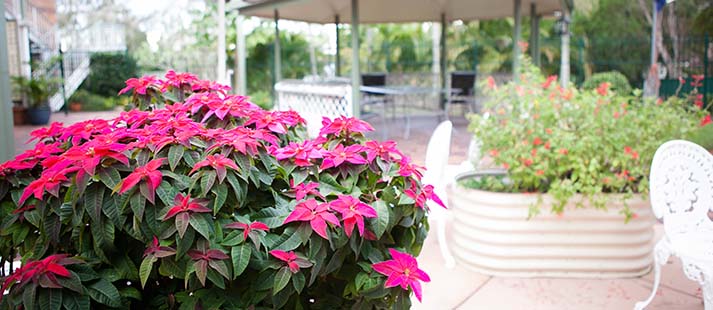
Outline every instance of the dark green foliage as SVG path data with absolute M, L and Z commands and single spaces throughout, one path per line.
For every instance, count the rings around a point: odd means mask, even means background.
M 125 86 L 125 81 L 130 78 L 138 75 L 138 69 L 136 61 L 133 57 L 125 53 L 98 53 L 91 56 L 90 68 L 91 72 L 80 88 L 87 90 L 92 93 L 106 97 L 111 97 L 116 96 L 119 91 Z
M 609 83 L 609 89 L 621 95 L 626 95 L 630 94 L 632 89 L 626 77 L 622 73 L 615 71 L 610 71 L 608 72 L 603 72 L 594 74 L 583 83 L 582 88 L 586 90 L 591 90 L 597 88 L 601 84 L 605 82 Z

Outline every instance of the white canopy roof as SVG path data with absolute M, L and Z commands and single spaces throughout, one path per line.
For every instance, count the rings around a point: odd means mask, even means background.
M 495 19 L 513 16 L 514 8 L 514 0 L 359 0 L 359 23 L 394 23 L 440 21 L 443 13 L 447 21 L 462 20 L 480 20 Z M 337 15 L 341 23 L 351 23 L 351 0 L 248 0 L 246 1 L 232 1 L 228 4 L 228 8 L 237 8 L 242 15 L 270 18 L 274 18 L 274 10 L 278 9 L 279 18 L 283 19 L 325 24 L 334 22 Z M 535 12 L 540 15 L 550 15 L 556 11 L 561 10 L 563 0 L 522 0 L 522 15 L 530 14 L 531 3 L 535 4 Z

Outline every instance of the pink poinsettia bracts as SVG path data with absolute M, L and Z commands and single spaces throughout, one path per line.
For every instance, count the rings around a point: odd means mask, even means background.
M 325 201 L 325 197 L 318 191 L 319 183 L 315 182 L 306 183 L 302 183 L 295 185 L 294 183 L 294 179 L 290 179 L 290 185 L 297 201 L 304 199 L 308 195 L 312 195 L 318 197 Z
M 313 165 L 309 160 L 320 158 L 322 158 L 322 154 L 318 145 L 316 145 L 312 140 L 308 140 L 301 143 L 292 142 L 284 148 L 273 148 L 271 152 L 278 160 L 293 159 L 296 166 L 307 167 Z
M 161 258 L 170 256 L 175 254 L 177 252 L 172 248 L 164 246 L 160 246 L 158 238 L 154 235 L 152 243 L 144 252 L 144 257 L 149 256 L 149 255 L 157 258 Z
M 265 224 L 261 222 L 255 221 L 256 222 L 246 223 L 236 222 L 225 225 L 225 228 L 227 228 L 243 230 L 244 242 L 248 238 L 251 232 L 256 231 L 269 231 L 269 227 Z
M 138 167 L 122 181 L 120 188 L 119 193 L 122 194 L 128 191 L 141 181 L 145 180 L 147 185 L 146 189 L 142 190 L 142 194 L 152 203 L 154 203 L 155 192 L 162 180 L 162 174 L 158 169 L 165 163 L 166 158 L 160 158 L 149 161 L 145 166 Z
M 194 249 L 188 251 L 187 255 L 193 260 L 193 264 L 197 277 L 204 287 L 206 283 L 206 279 L 209 267 L 217 272 L 227 279 L 230 278 L 229 272 L 227 266 L 223 260 L 229 259 L 230 257 L 220 250 L 214 249 Z
M 367 161 L 372 162 L 376 157 L 380 158 L 385 161 L 389 161 L 397 156 L 399 157 L 403 157 L 403 155 L 396 147 L 396 142 L 392 141 L 386 141 L 381 143 L 371 140 L 373 141 L 367 141 L 364 146 L 367 156 Z
M 361 154 L 363 151 L 363 147 L 360 145 L 352 145 L 345 147 L 340 144 L 335 147 L 331 150 L 327 151 L 323 151 L 323 158 L 324 158 L 320 167 L 322 170 L 330 168 L 339 166 L 346 162 L 353 164 L 366 164 L 367 162 L 365 158 Z
M 199 169 L 203 167 L 209 166 L 216 170 L 217 176 L 220 184 L 222 183 L 226 176 L 227 172 L 226 168 L 230 168 L 236 171 L 240 169 L 232 159 L 227 158 L 221 154 L 217 154 L 215 155 L 209 155 L 203 160 L 195 164 L 194 168 L 188 174 L 192 174 Z
M 430 282 L 430 277 L 422 270 L 418 268 L 418 263 L 414 257 L 407 253 L 400 252 L 394 249 L 388 249 L 393 259 L 378 263 L 373 264 L 372 268 L 377 272 L 387 276 L 384 286 L 387 288 L 399 286 L 405 290 L 411 289 L 420 302 L 422 299 L 422 293 L 421 282 Z
M 194 74 L 188 73 L 177 73 L 173 70 L 168 70 L 165 76 L 166 79 L 163 83 L 162 91 L 166 91 L 168 86 L 177 88 L 181 88 L 184 85 L 190 85 L 199 80 Z
M 339 228 L 340 224 L 338 218 L 329 211 L 329 204 L 320 204 L 314 199 L 309 199 L 298 204 L 289 216 L 285 220 L 283 224 L 286 224 L 292 222 L 309 222 L 313 230 L 324 239 L 329 239 L 327 235 L 327 222 Z
M 410 187 L 404 191 L 404 194 L 413 199 L 416 206 L 420 208 L 425 208 L 427 200 L 432 200 L 443 208 L 447 208 L 441 199 L 435 194 L 433 185 L 424 185 L 419 192 L 419 187 L 415 181 L 411 180 Z
M 135 93 L 142 94 L 140 95 L 145 95 L 148 88 L 151 87 L 157 87 L 160 85 L 160 81 L 154 76 L 146 76 L 139 78 L 131 78 L 126 81 L 126 87 L 119 91 L 119 95 L 123 94 L 133 89 Z
M 364 121 L 351 117 L 342 116 L 331 120 L 328 118 L 324 117 L 322 121 L 323 128 L 320 131 L 320 136 L 325 136 L 329 134 L 334 134 L 347 136 L 351 133 L 363 133 L 373 131 L 374 129 L 371 125 Z
M 336 211 L 340 212 L 344 223 L 345 234 L 350 237 L 354 229 L 355 224 L 357 226 L 360 236 L 364 236 L 365 228 L 364 218 L 372 218 L 377 217 L 376 211 L 370 206 L 362 202 L 358 199 L 349 195 L 339 195 L 337 199 L 332 201 L 329 203 L 330 207 Z
M 20 268 L 16 270 L 13 274 L 6 278 L 0 290 L 5 291 L 14 283 L 19 282 L 19 288 L 31 282 L 37 283 L 44 288 L 53 288 L 60 289 L 64 287 L 59 283 L 57 277 L 68 278 L 72 277 L 72 273 L 64 266 L 68 265 L 80 263 L 81 261 L 71 258 L 66 254 L 55 254 L 47 257 L 39 261 L 31 261 L 27 262 Z
M 189 224 L 190 218 L 192 213 L 209 213 L 213 211 L 205 206 L 210 202 L 206 199 L 193 199 L 188 195 L 184 195 L 179 192 L 174 199 L 174 204 L 168 211 L 162 220 L 166 221 L 176 216 L 175 225 L 180 237 L 183 237 Z
M 300 268 L 307 268 L 312 266 L 312 263 L 307 260 L 306 258 L 298 256 L 295 252 L 291 251 L 287 252 L 279 250 L 273 250 L 268 252 L 274 257 L 286 263 L 291 272 L 295 273 L 299 272 Z

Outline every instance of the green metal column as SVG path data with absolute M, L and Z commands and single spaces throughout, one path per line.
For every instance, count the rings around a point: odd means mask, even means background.
M 279 23 L 279 11 L 275 8 L 274 13 L 275 30 L 274 53 L 274 63 L 275 79 L 277 83 L 282 79 L 281 64 L 281 53 Z
M 441 13 L 441 25 L 440 48 L 440 69 L 441 89 L 447 89 L 447 75 L 448 67 L 446 46 L 447 48 L 447 26 L 446 17 L 445 13 Z M 444 109 L 445 107 L 446 95 L 441 91 L 440 98 L 440 108 Z
M 540 15 L 537 14 L 536 4 L 533 2 L 530 6 L 530 19 L 531 23 L 530 32 L 530 51 L 532 60 L 534 65 L 538 66 L 540 65 L 539 52 L 539 41 L 540 19 Z
M 361 78 L 360 71 L 359 48 L 359 19 L 358 0 L 351 0 L 352 17 L 351 22 L 352 44 L 352 62 L 351 75 L 352 93 L 353 115 L 356 119 L 360 117 L 360 94 Z
M 513 75 L 513 80 L 516 81 L 519 79 L 518 74 L 520 67 L 520 60 L 519 60 L 521 52 L 520 47 L 518 43 L 520 39 L 521 35 L 521 0 L 514 0 L 514 21 L 513 44 L 513 61 L 512 65 Z
M 6 20 L 4 14 L 5 10 L 5 1 L 0 1 L 0 11 L 4 16 L 0 16 L 0 105 L 0 164 L 13 158 L 14 153 L 13 115 L 10 89 L 8 57 L 8 47 L 6 33 Z
M 341 69 L 340 48 L 340 30 L 339 26 L 340 22 L 340 17 L 339 15 L 335 15 L 335 21 L 336 43 L 335 64 L 335 76 L 338 76 L 337 77 L 341 76 Z

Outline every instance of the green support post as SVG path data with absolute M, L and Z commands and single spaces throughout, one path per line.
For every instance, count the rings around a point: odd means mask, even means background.
M 12 104 L 10 94 L 9 67 L 8 62 L 8 47 L 6 33 L 6 20 L 3 15 L 0 19 L 0 101 L 1 105 L 0 118 L 0 163 L 10 160 L 14 157 L 14 141 Z M 5 12 L 5 1 L 0 1 L 0 12 Z
M 335 64 L 335 76 L 339 77 L 341 75 L 340 42 L 340 30 L 339 26 L 340 22 L 340 17 L 339 15 L 335 15 L 335 21 L 336 43 Z

